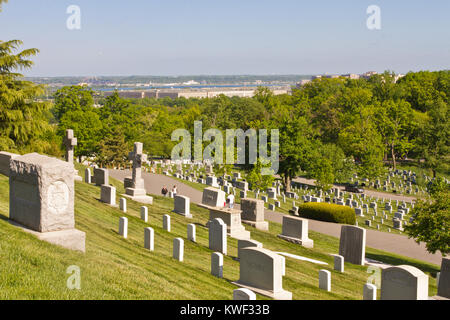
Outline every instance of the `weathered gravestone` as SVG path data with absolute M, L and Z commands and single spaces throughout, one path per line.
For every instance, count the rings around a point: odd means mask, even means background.
M 450 299 L 450 257 L 446 257 L 442 259 L 441 266 L 439 281 L 438 286 L 438 296 L 441 296 Z
M 227 227 L 221 218 L 216 218 L 209 223 L 209 249 L 219 252 L 226 255 L 227 253 Z
M 293 243 L 299 244 L 305 247 L 309 248 L 313 248 L 313 240 L 308 238 L 308 220 L 303 218 L 287 216 L 285 214 L 282 221 L 282 234 L 279 234 L 278 237 Z
M 174 212 L 184 216 L 188 218 L 192 218 L 192 216 L 190 213 L 190 198 L 185 196 L 177 195 L 176 195 L 174 199 Z
M 218 252 L 215 252 L 211 254 L 211 274 L 216 277 L 221 278 L 223 277 L 223 254 Z
M 412 266 L 406 265 L 402 265 L 382 269 L 381 290 L 381 300 L 428 300 L 428 276 L 420 270 Z
M 241 205 L 242 215 L 241 213 L 242 222 L 256 228 L 262 230 L 268 230 L 269 226 L 268 222 L 264 221 L 264 201 L 256 199 L 245 198 L 241 198 Z
M 238 239 L 250 239 L 250 232 L 243 227 L 241 223 L 241 210 L 236 209 L 224 208 L 223 209 L 217 208 L 210 208 L 209 221 L 206 226 L 208 226 L 210 222 L 216 218 L 220 218 L 227 226 L 227 232 L 229 236 Z
M 97 186 L 108 185 L 109 183 L 109 173 L 107 169 L 101 168 L 94 168 L 94 181 L 96 185 Z
M 184 240 L 181 238 L 175 238 L 173 241 L 173 258 L 181 262 L 184 260 Z
M 353 226 L 345 225 L 341 227 L 339 254 L 339 255 L 343 256 L 345 261 L 352 263 L 352 264 L 363 265 L 365 264 L 365 253 L 366 235 L 366 231 L 364 228 Z
M 284 259 L 279 255 L 269 250 L 262 248 L 249 247 L 242 249 L 240 260 L 240 279 L 232 284 L 249 289 L 255 292 L 272 298 L 282 300 L 292 300 L 292 293 L 283 289 L 282 283 Z
M 242 253 L 242 249 L 249 247 L 253 247 L 262 248 L 262 243 L 259 242 L 255 240 L 251 240 L 239 239 L 238 242 L 238 260 Z
M 202 206 L 207 208 L 212 207 L 224 207 L 225 201 L 226 196 L 224 191 L 212 187 L 208 187 L 203 190 L 202 197 Z
M 116 206 L 116 188 L 112 186 L 108 185 L 102 185 L 101 188 L 101 201 L 108 204 L 112 206 Z
M 148 204 L 153 204 L 153 198 L 146 195 L 145 185 L 144 180 L 142 177 L 142 164 L 147 160 L 147 156 L 143 152 L 143 144 L 140 142 L 134 142 L 134 151 L 129 153 L 129 160 L 132 160 L 133 164 L 132 169 L 132 177 L 124 180 L 126 191 L 124 195 L 138 202 Z
M 256 300 L 256 294 L 250 290 L 249 289 L 241 288 L 239 289 L 234 289 L 233 292 L 233 300 Z
M 74 173 L 73 164 L 49 157 L 33 153 L 11 159 L 10 166 L 10 177 L 9 181 L 10 189 L 10 219 L 13 224 L 18 224 L 23 230 L 33 234 L 42 240 L 74 250 L 85 251 L 85 233 L 75 229 L 74 208 Z
M 218 188 L 219 186 L 219 184 L 217 182 L 217 177 L 213 176 L 207 176 L 206 179 L 206 184 L 212 187 L 214 187 Z
M 10 167 L 10 160 L 20 156 L 19 154 L 16 154 L 8 152 L 3 151 L 1 152 L 0 153 L 0 174 L 2 174 L 9 177 Z
M 85 171 L 85 179 L 84 181 L 89 184 L 92 182 L 92 177 L 90 168 L 86 168 Z

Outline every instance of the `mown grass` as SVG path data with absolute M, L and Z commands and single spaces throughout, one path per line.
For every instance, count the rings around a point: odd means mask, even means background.
M 8 223 L 9 184 L 6 177 L 0 175 L 0 299 L 231 299 L 234 286 L 231 282 L 239 279 L 239 263 L 235 258 L 237 254 L 237 240 L 228 237 L 228 255 L 224 257 L 224 278 L 220 279 L 210 275 L 210 256 L 212 251 L 208 249 L 208 231 L 205 227 L 208 217 L 208 211 L 191 204 L 192 220 L 173 213 L 173 199 L 154 196 L 154 204 L 149 206 L 149 223 L 140 220 L 140 204 L 128 199 L 128 213 L 99 202 L 100 188 L 83 182 L 76 182 L 76 201 L 75 205 L 76 227 L 86 233 L 86 254 L 78 253 L 41 241 Z M 270 232 L 265 232 L 246 226 L 251 232 L 252 238 L 263 243 L 264 247 L 276 251 L 287 252 L 327 262 L 327 267 L 286 257 L 286 275 L 283 281 L 283 288 L 293 292 L 293 299 L 361 299 L 363 285 L 370 275 L 366 267 L 345 263 L 345 273 L 341 274 L 333 271 L 333 259 L 329 254 L 338 252 L 338 239 L 310 231 L 310 236 L 315 242 L 312 250 L 281 240 L 275 236 L 281 232 L 281 225 L 270 222 Z M 422 262 L 367 248 L 367 257 L 399 264 L 412 264 L 434 276 L 439 267 Z M 72 264 L 81 268 L 81 290 L 69 290 L 66 284 L 70 275 L 65 272 Z M 318 269 L 326 269 L 332 272 L 332 291 L 328 292 L 318 289 Z M 182 237 L 185 242 L 184 263 L 172 259 L 172 244 L 175 237 Z M 155 229 L 155 252 L 144 250 L 143 244 L 144 228 L 149 226 Z M 129 222 L 128 239 L 123 239 L 117 234 L 119 219 L 122 215 L 128 217 Z M 186 240 L 188 223 L 195 223 L 197 227 L 197 244 Z M 172 218 L 172 233 L 162 229 L 162 214 L 170 214 Z M 119 197 L 124 191 L 122 183 L 110 178 L 110 183 L 117 187 Z M 430 296 L 436 293 L 435 281 L 430 278 Z M 266 298 L 258 295 L 258 299 Z

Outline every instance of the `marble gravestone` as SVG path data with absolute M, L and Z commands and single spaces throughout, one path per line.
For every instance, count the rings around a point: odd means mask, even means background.
M 450 299 L 450 257 L 445 257 L 443 258 L 442 258 L 438 288 L 438 296 L 441 296 Z
M 339 255 L 343 256 L 345 261 L 354 264 L 361 265 L 365 265 L 365 254 L 366 234 L 366 230 L 360 227 L 347 225 L 343 225 L 341 228 L 340 241 L 339 251 Z
M 208 208 L 212 207 L 216 207 L 223 208 L 225 204 L 226 198 L 225 192 L 219 189 L 217 189 L 212 187 L 208 187 L 203 190 L 202 197 L 202 203 L 200 206 L 210 209 Z
M 124 196 L 128 197 L 135 201 L 146 204 L 153 204 L 153 199 L 151 196 L 147 196 L 146 193 L 144 180 L 142 177 L 142 164 L 147 160 L 147 156 L 143 152 L 143 144 L 140 142 L 134 142 L 134 151 L 129 153 L 129 160 L 132 160 L 133 163 L 132 168 L 132 176 L 130 181 L 130 177 L 126 178 L 124 181 L 126 188 Z
M 209 249 L 219 252 L 225 255 L 227 254 L 227 236 L 226 225 L 221 218 L 217 218 L 209 223 Z
M 240 257 L 240 277 L 238 281 L 232 283 L 240 287 L 246 288 L 260 294 L 279 300 L 292 300 L 292 293 L 283 289 L 282 284 L 284 261 L 283 257 L 267 249 L 254 247 L 248 247 L 242 249 Z
M 264 219 L 264 201 L 256 199 L 245 198 L 241 198 L 241 207 L 242 213 L 241 215 L 242 223 L 247 224 L 260 230 L 269 230 L 269 224 Z
M 85 252 L 85 233 L 75 229 L 74 206 L 74 171 L 73 164 L 53 158 L 35 153 L 31 153 L 10 160 L 10 219 L 11 223 L 36 236 L 41 240 L 73 250 Z
M 96 186 L 109 185 L 109 173 L 107 169 L 101 168 L 94 168 L 94 181 L 92 182 L 95 182 Z
M 227 228 L 227 232 L 230 237 L 238 239 L 243 239 L 250 240 L 250 232 L 243 227 L 241 223 L 241 210 L 236 209 L 224 208 L 210 208 L 209 220 L 207 226 L 215 219 L 218 218 L 222 220 L 226 224 Z
M 174 198 L 174 212 L 178 214 L 182 215 L 188 218 L 192 218 L 192 214 L 190 214 L 190 198 L 185 196 L 177 195 Z
M 308 238 L 308 220 L 303 218 L 288 216 L 284 215 L 282 219 L 282 234 L 277 235 L 279 238 L 301 245 L 307 248 L 313 248 L 313 240 Z
M 428 300 L 428 276 L 420 270 L 412 266 L 406 265 L 390 267 L 382 270 L 381 289 L 381 293 L 380 300 Z
M 74 152 L 74 148 L 77 144 L 77 138 L 74 137 L 74 134 L 72 129 L 67 129 L 66 131 L 66 135 L 64 139 L 64 144 L 66 148 L 66 150 L 65 157 L 67 162 L 73 165 Z M 74 169 L 74 179 L 82 182 L 82 178 L 78 175 L 78 171 Z

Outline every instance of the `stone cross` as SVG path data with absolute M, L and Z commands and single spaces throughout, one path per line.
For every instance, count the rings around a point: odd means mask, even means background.
M 129 153 L 129 160 L 133 160 L 133 169 L 132 174 L 133 188 L 143 188 L 143 186 L 139 186 L 140 181 L 142 181 L 142 163 L 146 161 L 147 159 L 147 155 L 143 154 L 143 144 L 139 142 L 135 142 L 134 147 L 134 151 Z
M 74 137 L 74 134 L 72 129 L 67 129 L 66 131 L 66 135 L 64 139 L 64 143 L 66 148 L 66 161 L 70 163 L 73 163 L 74 146 L 78 145 L 77 144 L 77 138 Z

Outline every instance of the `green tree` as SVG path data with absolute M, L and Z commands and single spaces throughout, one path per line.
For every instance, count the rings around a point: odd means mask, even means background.
M 35 85 L 31 82 L 23 80 L 23 76 L 15 71 L 30 68 L 34 63 L 27 58 L 38 53 L 38 49 L 27 49 L 15 54 L 23 42 L 19 40 L 12 40 L 5 42 L 0 40 L 0 148 L 4 150 L 15 150 L 44 152 L 52 148 L 50 142 L 45 138 L 50 136 L 53 129 L 49 124 L 50 114 L 49 112 L 50 104 L 45 102 L 40 102 L 36 98 L 44 92 L 44 87 Z
M 274 177 L 271 175 L 262 175 L 261 172 L 263 165 L 260 159 L 258 157 L 257 161 L 252 170 L 249 171 L 246 176 L 246 180 L 251 186 L 252 190 L 265 190 L 270 187 L 271 187 L 274 180 Z
M 428 251 L 433 254 L 438 251 L 444 256 L 450 253 L 450 194 L 448 184 L 445 191 L 441 190 L 432 194 L 433 198 L 431 201 L 418 200 L 412 212 L 413 221 L 409 225 L 405 226 L 405 230 L 410 238 L 414 238 L 417 243 L 425 242 L 427 250 Z

